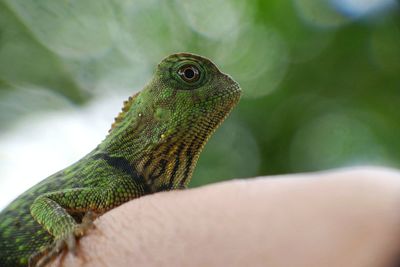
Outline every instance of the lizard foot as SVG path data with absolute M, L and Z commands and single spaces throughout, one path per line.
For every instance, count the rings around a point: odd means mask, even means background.
M 95 228 L 94 221 L 98 216 L 99 215 L 92 211 L 87 211 L 82 219 L 82 222 L 75 227 L 74 232 L 76 237 L 80 237 L 84 235 L 89 231 L 87 230 L 93 229 Z
M 32 255 L 29 260 L 29 267 L 44 267 L 66 248 L 68 252 L 69 251 L 76 255 L 77 241 L 80 237 L 84 236 L 89 230 L 95 228 L 93 222 L 97 215 L 89 210 L 84 216 L 81 224 L 77 224 L 73 229 L 65 234 L 61 237 L 54 240 L 52 244 L 44 248 L 38 252 Z

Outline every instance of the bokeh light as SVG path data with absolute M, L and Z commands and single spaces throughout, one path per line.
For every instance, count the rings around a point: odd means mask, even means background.
M 371 15 L 374 13 L 379 12 L 386 9 L 393 8 L 398 3 L 394 0 L 331 0 L 334 6 L 335 6 L 341 11 L 345 14 L 351 17 L 358 17 L 366 15 Z
M 336 12 L 330 2 L 322 0 L 318 1 L 312 0 L 293 0 L 298 14 L 301 18 L 305 22 L 311 26 L 315 27 L 328 28 L 333 28 L 341 26 L 347 23 L 348 19 L 340 13 Z
M 393 75 L 399 75 L 400 71 L 400 32 L 399 27 L 394 24 L 393 26 L 382 25 L 373 29 L 370 38 L 370 55 L 374 63 L 383 71 L 389 73 Z
M 110 32 L 115 21 L 113 19 L 112 7 L 108 1 L 97 1 L 95 5 L 89 1 L 73 1 L 69 2 L 65 5 L 60 5 L 52 0 L 36 2 L 34 1 L 8 1 L 8 7 L 23 24 L 27 25 L 33 36 L 37 41 L 61 57 L 72 58 L 93 57 L 98 56 L 110 49 L 112 45 L 112 35 Z
M 187 1 L 183 0 L 181 1 L 177 1 L 176 7 L 181 6 L 181 13 L 185 20 L 185 24 L 189 25 L 191 29 L 206 37 L 220 41 L 228 36 L 237 34 L 240 29 L 240 19 L 241 15 L 240 13 L 242 9 L 236 2 L 236 5 L 233 1 L 223 0 L 218 0 L 210 2 L 206 1 L 199 1 L 191 0 Z M 245 6 L 243 2 L 242 6 Z
M 361 165 L 366 163 L 377 164 L 387 162 L 388 158 L 388 154 L 385 150 L 385 146 L 381 145 L 370 129 L 371 125 L 364 123 L 358 119 L 355 112 L 349 110 L 341 112 L 333 111 L 315 117 L 309 122 L 305 122 L 303 126 L 297 131 L 292 141 L 291 148 L 291 161 L 293 170 L 322 170 L 335 167 L 357 165 Z M 330 139 L 330 142 L 325 141 Z

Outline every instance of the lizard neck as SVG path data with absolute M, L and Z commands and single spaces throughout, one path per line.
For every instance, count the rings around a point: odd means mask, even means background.
M 159 191 L 186 187 L 190 180 L 195 166 L 202 150 L 208 138 L 216 127 L 210 121 L 189 119 L 176 124 L 168 123 L 168 116 L 157 116 L 160 111 L 144 112 L 133 109 L 129 113 L 109 134 L 99 147 L 100 153 L 106 153 L 109 157 L 122 158 L 128 163 L 131 170 L 135 172 L 137 176 L 142 177 L 150 191 Z M 191 125 L 190 121 L 196 121 L 196 125 Z

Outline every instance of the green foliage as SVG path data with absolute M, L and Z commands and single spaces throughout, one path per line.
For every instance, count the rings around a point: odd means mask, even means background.
M 194 186 L 228 178 L 307 171 L 363 164 L 379 164 L 400 167 L 400 18 L 399 5 L 393 1 L 390 6 L 375 12 L 352 14 L 326 1 L 295 0 L 291 1 L 182 1 L 73 1 L 43 1 L 3 0 L 0 4 L 0 119 L 1 131 L 8 131 L 21 118 L 38 111 L 52 112 L 69 108 L 73 105 L 86 105 L 100 95 L 112 92 L 130 95 L 148 80 L 155 64 L 170 53 L 182 51 L 194 52 L 209 57 L 241 84 L 245 93 L 237 109 L 210 141 L 200 159 L 193 181 Z

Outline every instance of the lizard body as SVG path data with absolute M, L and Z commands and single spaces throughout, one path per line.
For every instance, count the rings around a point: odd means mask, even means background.
M 96 148 L 76 163 L 52 175 L 20 195 L 0 213 L 0 266 L 43 266 L 65 248 L 73 252 L 76 245 L 76 239 L 84 234 L 92 213 L 101 214 L 123 203 L 141 196 L 159 191 L 185 188 L 189 182 L 200 152 L 210 136 L 222 122 L 239 100 L 241 89 L 228 75 L 221 73 L 213 63 L 205 58 L 187 53 L 170 55 L 159 63 L 152 79 L 143 90 L 127 100 L 107 136 Z

